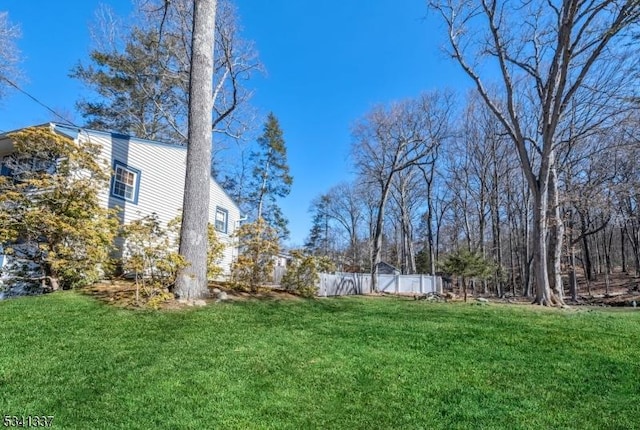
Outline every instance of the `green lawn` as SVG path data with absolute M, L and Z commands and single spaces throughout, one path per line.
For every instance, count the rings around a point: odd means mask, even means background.
M 53 429 L 143 429 L 158 428 L 257 429 L 262 428 L 315 429 L 442 429 L 519 428 L 626 429 L 640 427 L 640 312 L 540 310 L 532 307 L 478 306 L 467 304 L 436 304 L 392 298 L 355 298 L 231 303 L 181 311 L 131 311 L 114 308 L 72 291 L 33 298 L 23 298 L 0 302 L 0 418 L 4 415 L 54 415 Z

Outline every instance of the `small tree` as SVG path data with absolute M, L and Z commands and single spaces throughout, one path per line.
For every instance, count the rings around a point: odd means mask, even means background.
M 256 222 L 244 224 L 236 230 L 235 235 L 239 242 L 240 248 L 240 254 L 232 265 L 232 283 L 235 288 L 242 289 L 248 289 L 254 292 L 271 276 L 275 263 L 275 258 L 279 252 L 278 237 L 277 231 L 271 227 L 262 219 L 258 219 Z
M 318 290 L 319 273 L 324 272 L 333 272 L 336 268 L 327 256 L 318 257 L 311 255 L 306 255 L 301 251 L 291 251 L 292 258 L 285 274 L 281 282 L 287 291 L 298 294 L 305 297 L 312 297 L 316 295 Z
M 124 271 L 134 275 L 136 282 L 136 303 L 141 304 L 140 291 L 146 301 L 153 307 L 165 299 L 174 297 L 168 291 L 175 283 L 178 272 L 184 267 L 185 261 L 178 252 L 178 242 L 181 219 L 177 217 L 170 221 L 165 229 L 157 216 L 156 213 L 133 221 L 123 227 L 122 235 L 125 240 L 123 252 L 123 267 Z M 222 256 L 225 245 L 218 240 L 214 227 L 209 223 L 208 233 L 209 237 L 207 258 L 208 278 L 213 279 L 223 271 L 218 264 Z
M 98 163 L 99 147 L 88 142 L 77 142 L 55 133 L 47 127 L 37 127 L 10 134 L 15 150 L 4 162 L 9 175 L 0 178 L 0 242 L 4 245 L 6 253 L 29 263 L 29 273 L 8 273 L 14 281 L 32 283 L 39 280 L 42 290 L 74 287 L 93 283 L 109 265 L 109 255 L 117 229 L 117 221 L 112 212 L 100 206 L 97 192 L 106 185 L 109 178 L 108 170 Z
M 278 230 L 279 238 L 286 239 L 289 234 L 287 226 L 288 222 L 276 202 L 277 198 L 286 197 L 289 193 L 294 179 L 289 173 L 289 167 L 287 163 L 287 152 L 283 133 L 278 120 L 274 114 L 270 113 L 264 126 L 263 133 L 257 140 L 259 149 L 251 154 L 251 161 L 253 166 L 250 187 L 255 191 L 249 195 L 249 200 L 255 205 L 256 219 L 265 219 L 268 225 Z
M 467 250 L 459 250 L 449 255 L 443 262 L 442 267 L 444 272 L 458 277 L 461 279 L 464 297 L 464 301 L 467 302 L 467 296 L 466 279 L 470 279 L 474 278 L 485 279 L 491 277 L 494 272 L 493 264 L 486 260 L 481 254 L 471 252 Z
M 223 252 L 225 248 L 225 244 L 221 242 L 218 238 L 215 228 L 212 224 L 208 224 L 208 241 L 207 264 L 207 273 L 208 279 L 214 279 L 218 277 L 222 274 L 223 270 L 219 264 L 223 256 Z
M 170 297 L 168 289 L 174 284 L 178 272 L 185 264 L 184 259 L 177 252 L 177 248 L 173 245 L 167 230 L 163 228 L 156 213 L 128 223 L 123 228 L 122 235 L 125 240 L 123 252 L 123 268 L 126 273 L 133 273 L 136 284 L 136 305 L 141 303 L 140 291 L 145 300 L 154 304 Z

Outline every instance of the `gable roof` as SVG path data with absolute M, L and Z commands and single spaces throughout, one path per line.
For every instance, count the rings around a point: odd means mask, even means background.
M 139 138 L 134 136 L 120 133 L 91 129 L 52 122 L 49 123 L 39 124 L 30 127 L 43 127 L 48 126 L 51 130 L 75 140 L 82 134 L 88 137 L 92 135 L 102 136 L 110 138 L 112 141 L 117 140 L 125 140 L 131 143 L 143 145 L 147 145 L 167 147 L 181 151 L 187 152 L 187 146 Z M 28 127 L 0 134 L 0 153 L 4 143 L 7 142 L 9 148 L 13 147 L 8 135 Z M 235 201 L 212 175 L 210 179 L 229 199 L 236 207 L 240 211 L 238 204 Z

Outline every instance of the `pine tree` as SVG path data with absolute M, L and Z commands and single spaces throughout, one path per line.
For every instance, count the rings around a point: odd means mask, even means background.
M 77 105 L 86 122 L 86 127 L 132 134 L 141 138 L 186 144 L 188 136 L 188 104 L 194 0 L 146 0 L 136 3 L 136 9 L 132 18 L 125 20 L 120 19 L 107 9 L 105 13 L 109 18 L 97 22 L 94 31 L 97 46 L 90 52 L 90 63 L 79 64 L 71 70 L 71 76 L 83 82 L 93 93 L 92 97 L 79 100 Z M 207 30 L 214 33 L 215 52 L 212 95 L 214 106 L 212 110 L 212 130 L 216 133 L 237 136 L 246 125 L 238 111 L 249 100 L 250 92 L 241 85 L 248 80 L 253 72 L 262 69 L 253 46 L 240 38 L 236 10 L 230 0 L 216 0 L 216 22 Z
M 283 134 L 278 121 L 274 114 L 270 113 L 264 126 L 263 133 L 257 140 L 258 150 L 251 155 L 253 166 L 252 172 L 250 200 L 253 204 L 256 212 L 255 219 L 265 219 L 266 223 L 276 229 L 280 238 L 285 240 L 288 236 L 287 221 L 276 201 L 278 197 L 282 198 L 289 194 L 293 180 L 289 172 L 289 167 L 287 163 L 287 153 Z
M 77 102 L 77 107 L 86 121 L 86 126 L 94 129 L 115 131 L 134 135 L 141 138 L 186 144 L 186 130 L 188 79 L 188 69 L 184 69 L 184 61 L 181 57 L 178 35 L 166 34 L 160 39 L 158 32 L 134 28 L 122 51 L 93 50 L 90 54 L 92 63 L 88 65 L 79 64 L 71 71 L 71 77 L 79 79 L 96 92 L 97 97 L 93 99 L 83 99 Z
M 327 195 L 322 195 L 312 203 L 311 211 L 313 212 L 312 226 L 309 235 L 305 244 L 304 243 L 305 250 L 315 255 L 321 255 L 326 256 L 329 252 L 329 223 L 328 206 L 330 202 L 330 197 Z

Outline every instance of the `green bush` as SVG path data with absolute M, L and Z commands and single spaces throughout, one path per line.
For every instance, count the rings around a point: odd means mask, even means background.
M 123 268 L 125 272 L 134 275 L 136 282 L 136 304 L 143 303 L 152 308 L 158 308 L 161 303 L 174 297 L 169 291 L 175 283 L 178 272 L 185 267 L 185 260 L 178 252 L 178 243 L 181 220 L 178 216 L 168 223 L 167 228 L 163 227 L 156 213 L 126 224 L 122 229 L 122 235 L 125 240 L 123 250 Z M 209 224 L 208 235 L 208 276 L 212 278 L 219 275 L 223 271 L 217 264 L 221 258 L 224 246 L 217 238 L 214 227 Z
M 287 270 L 282 279 L 281 284 L 287 291 L 306 297 L 314 297 L 318 292 L 319 273 L 324 272 L 333 272 L 335 268 L 332 262 L 326 257 L 319 257 L 310 255 L 306 255 L 300 251 L 291 251 L 292 258 L 289 263 Z
M 275 259 L 279 251 L 278 236 L 276 230 L 268 225 L 263 219 L 258 219 L 256 222 L 244 224 L 236 230 L 235 237 L 238 238 L 240 249 L 240 254 L 232 264 L 231 273 L 231 287 L 238 290 L 249 290 L 256 292 L 259 286 L 267 282 L 271 277 L 275 263 Z

